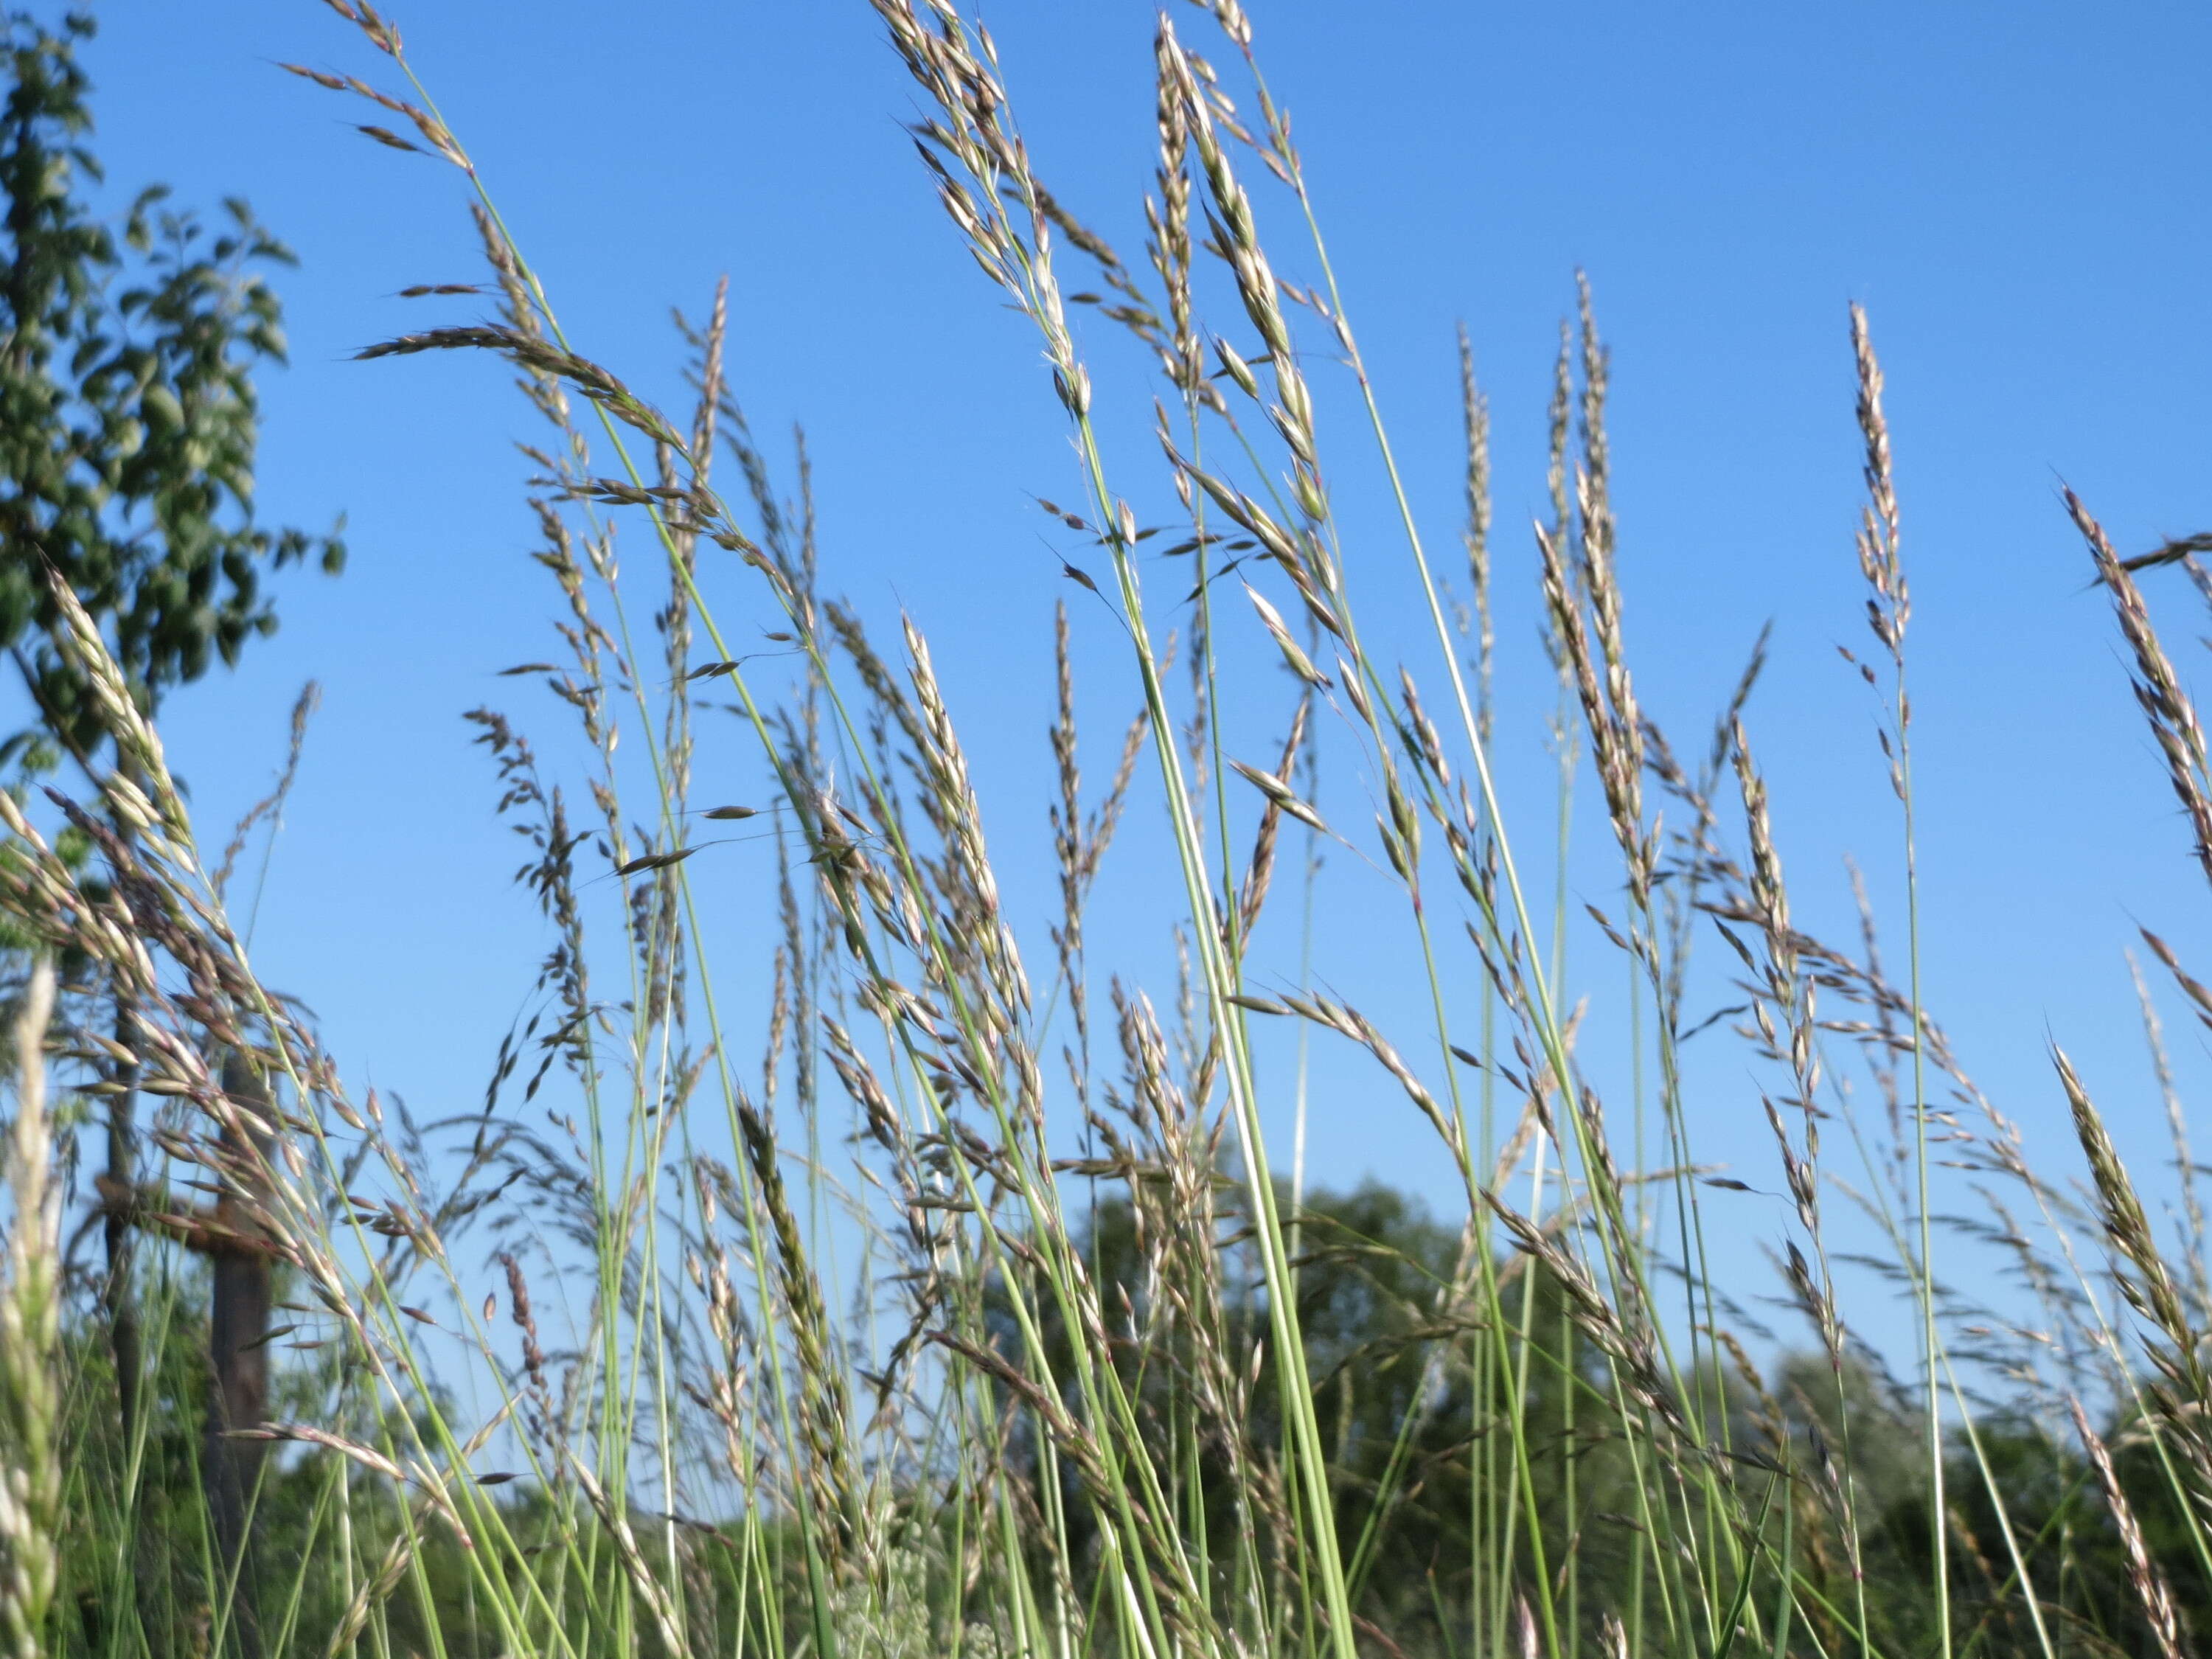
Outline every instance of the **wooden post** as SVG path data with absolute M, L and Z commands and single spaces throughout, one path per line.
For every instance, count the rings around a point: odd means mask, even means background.
M 103 1295 L 108 1317 L 111 1347 L 116 1376 L 118 1413 L 125 1457 L 141 1424 L 140 1382 L 143 1364 L 140 1335 L 131 1285 L 134 1239 L 127 1216 L 111 1207 L 105 1219 L 104 1241 L 108 1272 Z M 118 1060 L 108 1079 L 117 1090 L 109 1097 L 106 1143 L 106 1177 L 118 1189 L 134 1190 L 137 1182 L 135 1112 L 137 1067 L 133 1061 Z M 117 1043 L 127 1046 L 135 1036 L 124 996 L 118 992 L 114 1034 Z
M 275 1109 L 268 1085 L 245 1054 L 234 1048 L 224 1059 L 222 1085 L 229 1100 L 260 1122 L 234 1117 L 222 1127 L 222 1144 L 230 1163 L 226 1193 L 216 1206 L 215 1242 L 207 1251 L 213 1273 L 210 1346 L 211 1376 L 203 1455 L 203 1481 L 216 1534 L 216 1564 L 222 1577 L 213 1599 L 221 1607 L 228 1592 L 232 1650 L 242 1659 L 261 1659 L 262 1647 L 252 1510 L 266 1454 L 266 1442 L 232 1437 L 231 1431 L 258 1428 L 267 1419 L 269 1362 L 266 1344 L 271 1315 L 271 1259 L 258 1214 L 269 1187 L 269 1160 L 274 1151 Z

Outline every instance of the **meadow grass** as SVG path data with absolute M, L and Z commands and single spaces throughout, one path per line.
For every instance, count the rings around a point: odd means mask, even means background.
M 1037 175 L 994 42 L 947 0 L 872 0 L 914 80 L 924 183 L 1048 367 L 1038 416 L 1064 422 L 1078 459 L 1061 507 L 1097 574 L 1133 719 L 1099 749 L 1078 730 L 1080 653 L 1064 611 L 1054 706 L 1056 915 L 1009 915 L 956 713 L 911 623 L 890 644 L 823 590 L 809 479 L 779 479 L 747 426 L 725 370 L 726 297 L 685 331 L 696 400 L 656 408 L 564 333 L 553 295 L 407 55 L 398 25 L 359 0 L 328 0 L 363 54 L 362 74 L 295 70 L 374 111 L 371 137 L 441 156 L 465 176 L 495 316 L 404 335 L 362 355 L 464 351 L 503 359 L 541 424 L 528 456 L 537 562 L 561 596 L 553 659 L 511 671 L 551 690 L 569 725 L 545 750 L 503 712 L 471 717 L 554 943 L 483 1110 L 436 1127 L 351 1091 L 295 1006 L 267 987 L 227 901 L 246 829 L 214 865 L 106 643 L 65 588 L 58 642 L 102 701 L 118 764 L 52 806 L 0 803 L 11 837 L 4 890 L 27 987 L 15 1030 L 8 1275 L 0 1302 L 0 1631 L 21 1654 L 2062 1656 L 2189 1651 L 2192 1615 L 2212 1614 L 2212 1316 L 2185 1113 L 2167 1085 L 2186 1228 L 2162 1239 L 2096 1108 L 2055 1052 L 2087 1182 L 2032 1166 L 1921 1000 L 1909 602 L 1882 381 L 1867 318 L 1850 312 L 1866 501 L 1856 531 L 1905 877 L 1902 981 L 1888 975 L 1872 921 L 1844 945 L 1795 922 L 1747 708 L 1765 642 L 1694 747 L 1677 747 L 1638 702 L 1611 506 L 1607 357 L 1587 288 L 1562 335 L 1535 549 L 1558 763 L 1549 808 L 1501 799 L 1487 404 L 1462 343 L 1465 529 L 1448 571 L 1420 531 L 1289 125 L 1235 0 L 1161 19 L 1146 245 L 1134 264 L 1079 222 Z M 1684 1047 L 1702 1016 L 1692 945 L 1728 951 L 1735 1002 L 1717 1025 L 1758 1079 L 1787 1193 L 1779 1285 L 1722 1272 Z M 1376 1085 L 1431 1130 L 1465 1206 L 1443 1223 L 1382 1194 L 1318 1189 L 1304 1160 L 1311 1042 L 1334 1040 L 1372 1062 Z M 100 1285 L 70 1249 L 51 1152 L 136 1087 L 161 1107 L 158 1174 L 94 1212 L 138 1237 L 144 1376 L 119 1389 Z M 2212 760 L 2137 574 L 2189 546 L 2124 560 L 2069 498 L 2112 600 L 2139 700 L 2212 878 Z M 1402 899 L 1425 994 L 1386 1021 L 1337 991 L 1314 919 L 1332 902 L 1320 852 L 1338 850 Z M 1177 974 L 1092 981 L 1086 911 L 1119 829 L 1153 815 L 1176 875 L 1156 921 Z M 769 827 L 777 880 L 767 945 L 718 926 L 694 862 L 726 826 Z M 1159 460 L 1132 465 L 1069 308 L 1093 305 L 1158 375 L 1148 404 Z M 1832 1205 L 1911 1302 L 1918 1351 L 1892 1366 L 1840 1302 Z M 1568 970 L 1570 842 L 1592 784 L 1620 884 L 1595 919 L 1614 959 Z M 1992 1316 L 1944 1268 L 1943 1164 L 1974 1177 L 1979 1243 L 2026 1288 Z M 759 805 L 699 804 L 702 726 L 733 720 L 771 781 Z M 1331 469 L 1378 463 L 1396 544 L 1342 534 Z M 264 1422 L 207 1401 L 210 1341 L 270 1371 Z M 1342 462 L 1325 450 L 1310 366 L 1334 356 L 1366 429 Z M 277 1300 L 255 1331 L 210 1332 L 210 1276 L 255 1273 Z M 1398 662 L 1362 621 L 1401 576 L 1426 632 Z M 1255 971 L 1254 939 L 1285 892 L 1301 910 L 1295 976 Z M 1232 754 L 1230 708 L 1281 708 L 1279 744 Z M 1802 1319 L 1778 1352 L 1742 1310 L 1778 1294 Z M 765 604 L 787 677 L 725 618 Z M 726 987 L 771 986 L 760 1053 Z M 1626 1056 L 1630 1098 L 1601 1098 L 1592 1044 Z M 1286 1100 L 1296 1126 L 1287 1176 L 1262 1126 Z M 2145 937 L 2193 1012 L 2212 993 Z M 1171 493 L 1180 513 L 1141 523 L 1132 501 Z

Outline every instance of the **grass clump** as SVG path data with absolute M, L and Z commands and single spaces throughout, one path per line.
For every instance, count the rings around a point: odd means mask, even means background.
M 1867 492 L 1856 532 L 1874 639 L 1864 666 L 1881 700 L 1906 873 L 1905 977 L 1893 981 L 1871 920 L 1838 945 L 1795 916 L 1753 742 L 1756 652 L 1735 693 L 1693 748 L 1638 700 L 1611 501 L 1607 360 L 1585 285 L 1550 409 L 1550 516 L 1535 566 L 1559 763 L 1553 821 L 1530 838 L 1497 765 L 1489 411 L 1463 346 L 1464 571 L 1447 574 L 1419 532 L 1285 117 L 1235 0 L 1158 38 L 1147 245 L 1135 264 L 1046 187 L 994 42 L 947 0 L 874 0 L 910 75 L 928 182 L 987 279 L 1034 331 L 1074 450 L 1056 516 L 1088 540 L 1097 575 L 1069 568 L 1110 617 L 1105 665 L 1133 710 L 1097 752 L 1077 726 L 1080 640 L 1064 611 L 1050 717 L 1057 912 L 1048 952 L 1009 910 L 959 718 L 910 619 L 895 638 L 825 592 L 803 457 L 794 491 L 779 482 L 727 380 L 726 295 L 684 332 L 696 398 L 658 408 L 566 335 L 537 267 L 408 58 L 398 25 L 359 0 L 328 0 L 363 54 L 362 75 L 295 70 L 377 112 L 380 143 L 428 151 L 460 171 L 498 314 L 400 335 L 363 357 L 489 352 L 505 360 L 541 426 L 526 448 L 538 562 L 562 605 L 549 659 L 511 670 L 558 705 L 556 749 L 499 709 L 471 712 L 552 943 L 480 1110 L 438 1124 L 355 1092 L 294 1004 L 256 975 L 150 717 L 100 618 L 64 579 L 49 581 L 53 656 L 101 713 L 76 794 L 0 803 L 10 840 L 2 895 L 27 975 L 15 1054 L 0 1621 L 19 1650 L 100 1654 L 2180 1655 L 2212 1607 L 2208 1293 L 2192 1164 L 2179 1155 L 2191 1232 L 2165 1242 L 2063 1055 L 2053 1056 L 2087 1157 L 2087 1185 L 2033 1166 L 1922 1000 L 1908 604 L 1881 370 L 1863 313 L 1850 316 Z M 1707 1237 L 1711 1188 L 1683 1045 L 1699 1030 L 1733 1031 L 1759 1084 L 1788 1203 L 1778 1286 L 1727 1271 Z M 1312 1043 L 1343 1044 L 1436 1135 L 1464 1205 L 1451 1216 L 1309 1182 L 1302 1153 Z M 114 1068 L 160 1103 L 156 1167 L 97 1195 L 100 1219 L 138 1241 L 145 1361 L 103 1340 L 105 1277 L 65 1243 L 41 1148 L 76 1135 Z M 2205 744 L 2136 578 L 2078 501 L 2070 505 L 2132 653 L 2136 689 L 2191 821 L 2207 821 Z M 1164 980 L 1094 982 L 1089 913 L 1118 831 L 1135 814 L 1165 823 Z M 1314 959 L 1314 915 L 1386 890 L 1419 964 L 1419 1005 L 1386 1018 Z M 1619 896 L 1594 915 L 1626 996 L 1572 988 L 1563 877 L 1545 910 L 1543 857 L 1565 854 L 1586 775 L 1620 867 Z M 1353 539 L 1336 510 L 1313 343 L 1346 359 L 1402 546 Z M 1109 372 L 1070 325 L 1071 306 L 1095 303 L 1160 378 L 1146 402 L 1163 473 L 1143 483 L 1114 442 Z M 1844 1306 L 1837 1268 L 1871 1237 L 1917 1352 L 1893 1368 Z M 718 840 L 764 830 L 776 876 L 757 928 L 721 926 Z M 1994 1248 L 2034 1306 L 1993 1313 L 1938 1253 Z M 1428 637 L 1379 644 L 1370 602 L 1401 558 Z M 1954 1248 L 1936 1182 L 1962 1164 L 1986 1205 Z M 766 606 L 779 657 L 764 664 L 728 618 Z M 1322 848 L 1370 874 L 1349 902 L 1322 880 Z M 1783 1343 L 1746 1310 L 1775 1294 L 1803 1325 Z M 1266 918 L 1294 892 L 1303 944 L 1288 959 Z M 2154 935 L 2179 994 L 2211 1016 L 2212 998 Z M 1271 251 L 1261 204 L 1296 227 L 1298 252 Z M 1296 1103 L 1289 1174 L 1266 1128 Z M 1254 710 L 1279 738 L 1239 755 Z

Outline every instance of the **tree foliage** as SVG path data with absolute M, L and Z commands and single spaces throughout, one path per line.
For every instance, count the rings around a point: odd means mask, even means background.
M 55 619 L 50 576 L 59 575 L 104 628 L 137 697 L 150 708 L 167 687 L 198 678 L 216 659 L 234 664 L 246 641 L 276 628 L 262 573 L 311 559 L 334 573 L 344 558 L 337 537 L 260 526 L 253 516 L 254 468 L 259 410 L 252 376 L 260 365 L 285 360 L 280 304 L 263 272 L 293 258 L 237 198 L 225 201 L 218 227 L 170 205 L 163 186 L 140 191 L 115 229 L 94 216 L 82 190 L 103 176 L 90 149 L 89 86 L 76 49 L 94 32 L 89 15 L 71 11 L 55 30 L 20 11 L 0 21 L 8 92 L 0 119 L 0 202 L 5 202 L 5 268 L 0 271 L 0 639 L 13 653 L 52 741 L 88 757 L 102 740 L 94 704 L 45 633 Z M 38 757 L 41 734 L 24 732 L 5 752 Z

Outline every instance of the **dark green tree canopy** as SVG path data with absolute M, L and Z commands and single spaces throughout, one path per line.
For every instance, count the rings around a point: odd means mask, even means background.
M 334 573 L 344 556 L 337 538 L 259 527 L 252 512 L 258 408 L 252 374 L 263 362 L 285 360 L 279 301 L 261 272 L 293 257 L 233 198 L 218 229 L 168 205 L 159 186 L 137 196 L 117 234 L 88 211 L 78 186 L 102 175 L 84 143 L 91 130 L 88 82 L 75 51 L 94 30 L 88 14 L 70 12 L 56 31 L 20 11 L 0 22 L 9 88 L 0 122 L 0 201 L 4 201 L 5 269 L 0 269 L 0 632 L 39 708 L 40 726 L 65 747 L 89 757 L 104 737 L 93 704 L 45 633 L 54 619 L 49 572 L 64 578 L 103 628 L 141 702 L 150 709 L 167 687 L 198 678 L 216 657 L 234 664 L 245 641 L 276 626 L 260 581 L 262 571 L 313 558 Z M 11 738 L 0 754 L 37 757 L 34 732 Z

